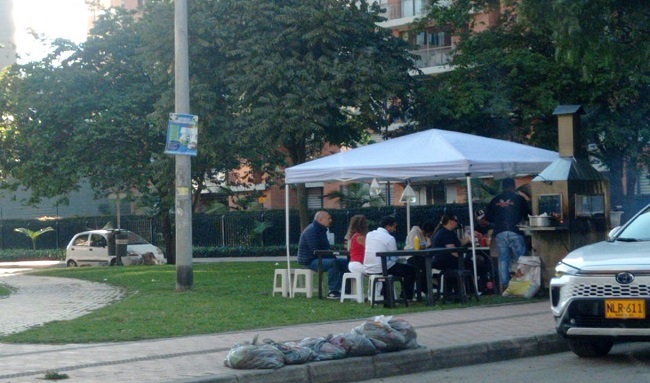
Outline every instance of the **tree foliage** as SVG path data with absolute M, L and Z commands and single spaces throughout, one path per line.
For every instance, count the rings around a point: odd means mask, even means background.
M 650 4 L 642 1 L 586 0 L 567 1 L 563 0 L 471 1 L 460 0 L 447 7 L 439 6 L 440 1 L 434 1 L 427 19 L 451 27 L 460 39 L 453 62 L 454 70 L 446 74 L 422 80 L 414 115 L 422 127 L 440 125 L 445 128 L 534 144 L 550 148 L 557 147 L 557 124 L 552 112 L 558 104 L 582 104 L 586 111 L 581 132 L 582 151 L 586 150 L 588 144 L 595 144 L 599 150 L 590 154 L 597 156 L 609 167 L 613 205 L 629 204 L 634 195 L 634 185 L 641 170 L 647 168 L 648 137 L 648 88 L 650 56 L 647 22 L 650 11 Z M 478 24 L 472 16 L 481 12 L 492 15 L 497 23 L 489 28 Z
M 56 42 L 54 51 L 43 60 L 13 67 L 3 79 L 3 86 L 7 91 L 3 137 L 5 148 L 2 166 L 11 179 L 32 191 L 32 202 L 37 202 L 42 198 L 60 196 L 77 189 L 82 179 L 87 179 L 98 194 L 134 190 L 146 192 L 151 175 L 149 171 L 152 153 L 162 150 L 162 130 L 154 128 L 147 119 L 159 90 L 150 80 L 140 61 L 136 59 L 139 43 L 132 16 L 119 12 L 98 21 L 95 32 L 81 48 L 62 40 Z
M 266 1 L 204 0 L 189 3 L 190 112 L 199 116 L 199 155 L 191 160 L 195 207 L 200 206 L 199 196 L 209 180 L 218 185 L 229 171 L 239 170 L 240 179 L 226 179 L 232 185 L 262 181 L 257 174 L 275 174 L 281 165 L 301 163 L 321 153 L 325 143 L 353 146 L 365 140 L 367 127 L 378 130 L 388 126 L 390 99 L 409 100 L 412 83 L 408 71 L 414 67 L 405 42 L 378 26 L 380 7 L 350 0 L 298 0 Z M 78 46 L 62 39 L 54 42 L 51 55 L 40 61 L 14 66 L 0 78 L 0 105 L 2 112 L 0 143 L 0 168 L 6 186 L 29 188 L 34 203 L 45 197 L 63 197 L 78 186 L 86 178 L 99 196 L 116 191 L 137 191 L 140 199 L 166 218 L 168 233 L 172 231 L 168 214 L 174 205 L 173 158 L 163 154 L 165 128 L 169 113 L 174 110 L 174 2 L 170 0 L 151 0 L 138 15 L 116 8 L 108 9 L 97 21 L 88 40 Z M 166 237 L 167 253 L 173 251 L 171 233 Z M 275 180 L 267 177 L 267 186 Z
M 414 66 L 404 41 L 391 35 L 390 31 L 378 27 L 380 9 L 375 2 L 372 6 L 365 1 L 337 0 L 319 0 L 245 1 L 228 0 L 220 2 L 224 14 L 230 15 L 219 27 L 227 56 L 227 81 L 235 106 L 236 125 L 246 143 L 262 142 L 264 161 L 288 159 L 289 166 L 299 164 L 320 155 L 325 144 L 354 146 L 365 138 L 366 128 L 381 130 L 389 123 L 388 106 L 391 99 L 409 100 L 412 82 L 409 72 Z M 302 225 L 307 223 L 305 195 L 299 186 Z

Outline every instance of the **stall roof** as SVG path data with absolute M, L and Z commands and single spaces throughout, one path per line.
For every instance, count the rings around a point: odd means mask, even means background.
M 446 179 L 470 176 L 474 177 L 485 176 L 502 177 L 518 174 L 537 174 L 559 157 L 557 152 L 538 148 L 508 141 L 437 129 L 430 129 L 374 144 L 352 149 L 285 169 L 285 183 L 297 183 L 338 180 L 342 181 L 378 178 L 386 180 L 407 180 Z

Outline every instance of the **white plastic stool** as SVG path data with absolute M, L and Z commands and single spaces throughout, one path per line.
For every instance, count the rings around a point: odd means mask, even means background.
M 346 299 L 355 299 L 359 303 L 364 303 L 364 298 L 363 283 L 365 275 L 361 273 L 348 272 L 343 274 L 342 281 L 342 289 L 341 293 L 340 302 L 342 302 Z M 348 280 L 350 284 L 349 289 L 350 293 L 345 293 Z
M 289 288 L 292 282 L 295 271 L 294 269 L 291 269 L 291 278 L 289 278 L 288 269 L 275 269 L 273 289 L 272 296 L 274 296 L 277 292 L 281 293 L 282 297 L 287 297 L 289 294 Z
M 314 290 L 313 283 L 313 276 L 317 273 L 309 269 L 295 269 L 293 277 L 293 286 L 291 294 L 292 299 L 296 293 L 305 293 L 307 298 L 312 298 Z

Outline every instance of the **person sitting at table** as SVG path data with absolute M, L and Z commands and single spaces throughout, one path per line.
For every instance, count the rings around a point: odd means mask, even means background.
M 375 253 L 380 252 L 397 251 L 396 241 L 392 233 L 396 232 L 397 224 L 396 219 L 392 216 L 386 216 L 381 219 L 379 227 L 375 230 L 370 232 L 366 235 L 366 239 L 364 261 L 364 269 L 366 274 L 382 274 L 381 259 Z M 412 301 L 414 292 L 415 270 L 412 265 L 397 262 L 397 256 L 387 258 L 387 274 L 404 278 L 402 297 Z
M 425 222 L 420 225 L 414 225 L 411 229 L 407 236 L 405 243 L 404 250 L 410 250 L 415 249 L 415 238 L 418 238 L 419 242 L 419 246 L 418 250 L 427 248 L 430 244 L 431 237 L 435 228 L 435 224 L 430 220 Z
M 432 247 L 436 248 L 449 247 L 461 247 L 471 243 L 472 240 L 470 236 L 465 236 L 460 240 L 455 232 L 458 226 L 458 218 L 454 215 L 449 215 L 445 214 L 441 218 L 440 222 L 433 235 L 432 240 Z M 459 253 L 455 252 L 451 253 L 445 253 L 436 255 L 432 260 L 432 268 L 438 270 L 457 269 L 459 265 L 458 259 Z
M 425 261 L 423 257 L 418 256 L 414 257 L 408 257 L 407 263 L 413 266 L 416 270 L 416 274 L 420 275 L 420 293 L 427 294 L 426 286 Z M 414 229 L 417 227 L 422 234 L 423 240 L 421 240 L 420 249 L 425 249 L 431 247 L 433 233 L 436 228 L 436 224 L 431 220 L 427 220 L 419 227 L 414 225 Z M 409 245 L 409 241 L 407 236 L 407 243 L 404 248 L 406 250 L 414 248 Z M 415 232 L 412 228 L 410 235 Z
M 368 232 L 368 225 L 366 217 L 363 215 L 355 215 L 351 218 L 346 237 L 347 243 L 346 247 L 349 252 L 349 261 L 348 268 L 350 272 L 364 273 L 364 259 L 366 235 Z
M 331 215 L 325 211 L 318 211 L 315 215 L 312 223 L 308 225 L 301 234 L 299 241 L 297 257 L 298 262 L 303 268 L 307 268 L 318 272 L 318 258 L 314 253 L 315 250 L 330 250 L 330 245 L 327 236 L 327 231 L 332 221 Z M 335 257 L 322 259 L 322 269 L 328 273 L 328 280 L 329 292 L 327 296 L 328 299 L 339 299 L 341 294 L 342 277 L 344 273 L 348 271 L 348 262 L 347 258 L 340 258 Z
M 489 246 L 490 241 L 491 231 L 493 228 L 492 224 L 486 219 L 486 213 L 484 209 L 477 209 L 474 213 L 474 219 L 475 223 L 474 228 L 474 236 L 478 239 L 480 246 L 484 247 Z

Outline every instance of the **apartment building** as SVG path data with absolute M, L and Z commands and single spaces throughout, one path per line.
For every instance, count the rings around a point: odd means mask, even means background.
M 88 31 L 92 28 L 97 17 L 102 14 L 103 10 L 114 7 L 122 7 L 129 10 L 139 9 L 143 7 L 146 1 L 147 0 L 99 0 L 97 7 L 93 9 L 90 9 L 90 15 L 88 21 Z
M 380 24 L 381 27 L 392 29 L 395 36 L 399 36 L 413 46 L 417 46 L 413 53 L 421 57 L 416 61 L 416 66 L 425 74 L 430 75 L 451 71 L 450 63 L 455 41 L 447 28 L 433 24 L 424 31 L 414 31 L 411 24 L 426 13 L 427 0 L 379 0 L 381 8 L 386 10 L 382 15 L 389 20 Z
M 145 1 L 146 0 L 103 0 L 102 2 L 109 5 L 109 6 L 114 7 L 120 6 L 123 7 L 127 9 L 135 9 L 140 8 L 144 5 Z

